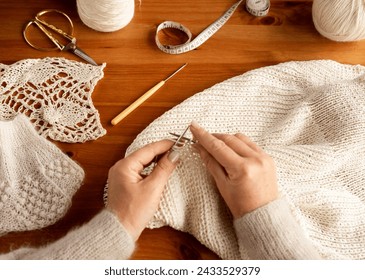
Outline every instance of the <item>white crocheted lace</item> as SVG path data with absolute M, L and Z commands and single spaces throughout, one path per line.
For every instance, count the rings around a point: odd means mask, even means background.
M 20 113 L 29 117 L 39 134 L 54 140 L 73 143 L 97 139 L 107 133 L 100 123 L 99 114 L 92 102 L 91 95 L 97 82 L 103 77 L 103 69 L 105 65 L 97 66 L 69 60 L 62 58 L 45 58 L 43 59 L 29 59 L 20 61 L 11 65 L 0 64 L 0 120 L 10 120 Z
M 365 253 L 365 67 L 361 66 L 344 65 L 331 61 L 309 61 L 307 62 L 290 62 L 251 71 L 223 82 L 193 96 L 166 113 L 152 123 L 139 135 L 128 149 L 127 154 L 151 142 L 169 137 L 169 132 L 181 133 L 191 121 L 195 120 L 210 132 L 231 133 L 243 132 L 266 150 L 276 161 L 280 190 L 290 203 L 294 215 L 305 232 L 324 258 L 333 259 L 365 259 Z M 198 157 L 187 148 L 183 151 L 179 165 L 167 184 L 159 209 L 149 227 L 153 228 L 168 225 L 178 230 L 191 233 L 203 244 L 225 259 L 234 259 L 240 257 L 231 217 L 210 176 Z
M 19 115 L 10 121 L 0 121 L 0 235 L 8 232 L 32 230 L 45 227 L 54 223 L 64 216 L 71 204 L 73 195 L 81 185 L 84 177 L 84 170 L 74 162 L 53 144 L 38 134 L 32 126 L 28 118 L 23 115 Z

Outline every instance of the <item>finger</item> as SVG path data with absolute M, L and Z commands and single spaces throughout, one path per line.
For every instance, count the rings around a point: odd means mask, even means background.
M 236 135 L 235 133 L 235 136 L 245 142 L 250 148 L 259 153 L 262 153 L 263 151 L 263 149 L 254 142 L 247 136 L 241 133 L 237 133 Z
M 217 182 L 221 181 L 225 179 L 227 174 L 224 168 L 217 162 L 215 158 L 210 155 L 205 149 L 205 148 L 198 144 L 195 144 L 194 147 L 199 153 L 200 156 L 203 162 L 207 168 L 208 170 L 215 180 Z
M 230 166 L 240 159 L 240 156 L 222 141 L 206 131 L 202 128 L 194 121 L 191 124 L 190 129 L 193 135 L 204 148 L 224 167 L 226 168 Z
M 148 164 L 158 155 L 162 154 L 166 152 L 172 147 L 173 143 L 173 141 L 169 140 L 165 139 L 167 140 L 163 140 L 151 143 L 135 151 L 126 157 L 127 158 L 132 162 L 136 162 L 138 164 L 138 168 L 142 169 Z
M 234 151 L 238 154 L 243 157 L 250 157 L 254 156 L 257 152 L 249 145 L 242 139 L 236 135 L 224 134 L 213 134 L 216 138 L 221 140 L 227 145 Z
M 167 182 L 177 165 L 179 153 L 178 151 L 170 151 L 170 152 L 164 155 L 157 163 L 150 175 L 146 178 L 145 177 L 145 182 L 151 183 L 153 185 L 163 187 Z

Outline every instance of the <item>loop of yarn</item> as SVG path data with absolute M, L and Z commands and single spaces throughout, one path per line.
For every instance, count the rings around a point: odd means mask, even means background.
M 314 24 L 318 32 L 323 36 L 334 41 L 356 41 L 365 39 L 365 4 L 364 0 L 313 0 L 312 15 Z
M 116 31 L 126 26 L 132 19 L 134 15 L 134 0 L 77 0 L 77 5 L 78 13 L 80 17 L 84 24 L 93 29 L 98 31 L 105 32 L 111 32 Z

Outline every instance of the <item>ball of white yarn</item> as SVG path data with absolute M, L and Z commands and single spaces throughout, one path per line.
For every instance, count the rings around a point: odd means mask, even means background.
M 365 5 L 364 0 L 314 0 L 313 2 L 312 13 L 313 21 L 316 28 L 320 34 L 329 39 L 336 41 L 355 41 L 365 39 Z
M 77 0 L 77 5 L 78 13 L 80 17 L 84 24 L 93 29 L 98 31 L 105 32 L 111 32 L 116 31 L 126 26 L 130 22 L 134 15 L 134 0 Z

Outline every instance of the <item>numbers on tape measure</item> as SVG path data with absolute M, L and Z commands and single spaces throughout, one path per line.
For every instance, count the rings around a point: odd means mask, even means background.
M 188 52 L 195 49 L 201 45 L 217 32 L 230 18 L 236 10 L 237 8 L 244 0 L 240 0 L 234 4 L 219 18 L 200 33 L 197 37 L 192 40 L 192 34 L 190 30 L 186 27 L 178 22 L 170 21 L 166 21 L 160 24 L 157 28 L 155 37 L 155 41 L 158 48 L 162 51 L 169 54 L 180 54 Z M 246 8 L 248 12 L 255 16 L 263 16 L 267 14 L 269 10 L 270 6 L 270 0 L 246 0 Z M 174 29 L 184 33 L 186 40 L 177 45 L 171 44 L 162 43 L 159 37 L 160 32 L 167 29 Z

